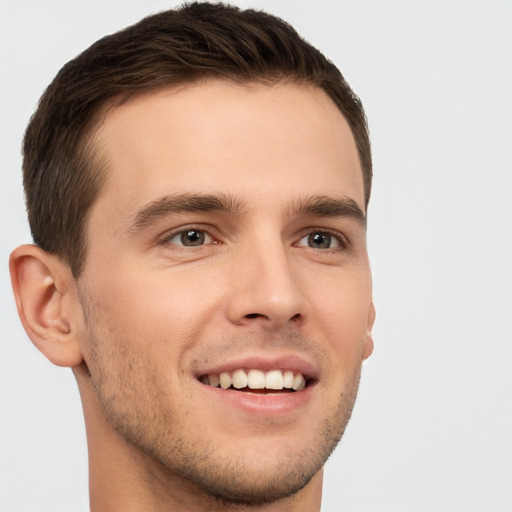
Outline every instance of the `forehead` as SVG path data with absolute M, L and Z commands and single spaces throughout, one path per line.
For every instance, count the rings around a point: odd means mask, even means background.
M 240 196 L 245 202 L 281 191 L 281 195 L 274 195 L 274 200 L 285 200 L 285 194 L 298 196 L 320 194 L 349 195 L 364 211 L 364 199 L 362 174 L 354 138 L 344 117 L 329 97 L 317 87 L 280 84 L 270 86 L 258 84 L 243 85 L 220 81 L 209 81 L 148 93 L 137 97 L 111 110 L 95 134 L 94 140 L 106 165 L 107 177 L 104 187 L 93 210 L 110 202 L 117 212 L 128 216 L 139 205 L 167 194 L 221 192 L 228 187 L 230 195 Z

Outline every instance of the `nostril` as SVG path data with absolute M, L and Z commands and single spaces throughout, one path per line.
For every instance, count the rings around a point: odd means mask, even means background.
M 250 319 L 262 318 L 268 320 L 270 319 L 267 315 L 256 313 L 252 313 L 250 314 L 245 315 L 245 318 Z M 299 321 L 302 317 L 302 316 L 299 312 L 289 319 L 292 321 Z
M 268 318 L 264 315 L 256 313 L 251 313 L 253 314 L 247 314 L 246 317 L 247 318 L 251 319 L 256 318 L 262 317 L 263 318 Z

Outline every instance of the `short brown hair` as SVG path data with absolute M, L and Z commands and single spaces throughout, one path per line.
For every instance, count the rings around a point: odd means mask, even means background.
M 26 131 L 23 149 L 23 167 L 28 216 L 34 242 L 43 249 L 58 256 L 69 265 L 75 277 L 80 275 L 85 260 L 86 246 L 85 236 L 88 213 L 106 176 L 94 157 L 91 136 L 101 114 L 109 103 L 122 102 L 135 95 L 162 87 L 189 83 L 208 78 L 221 78 L 241 83 L 258 82 L 270 85 L 279 81 L 317 86 L 328 94 L 344 115 L 354 135 L 363 172 L 366 206 L 369 200 L 372 176 L 371 151 L 365 115 L 360 101 L 346 82 L 339 70 L 316 49 L 299 36 L 293 28 L 282 20 L 264 12 L 244 10 L 222 4 L 195 3 L 147 17 L 136 24 L 99 40 L 62 68 L 44 93 Z

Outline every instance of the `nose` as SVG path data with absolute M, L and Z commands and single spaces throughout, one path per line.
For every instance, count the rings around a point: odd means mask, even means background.
M 237 325 L 251 326 L 257 324 L 273 329 L 277 329 L 285 326 L 298 325 L 302 324 L 306 316 L 306 301 L 299 271 L 292 263 L 292 258 L 288 255 L 284 246 L 280 243 L 266 250 L 252 247 L 237 263 L 237 270 L 231 285 L 231 292 L 227 307 L 227 315 L 230 321 Z

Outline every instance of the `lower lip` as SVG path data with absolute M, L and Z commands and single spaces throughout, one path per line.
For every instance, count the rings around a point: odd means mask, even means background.
M 198 383 L 212 400 L 222 400 L 227 406 L 237 408 L 249 413 L 264 416 L 282 416 L 304 408 L 312 398 L 313 393 L 315 386 L 314 382 L 301 391 L 265 394 L 259 394 L 231 389 L 223 389 Z

